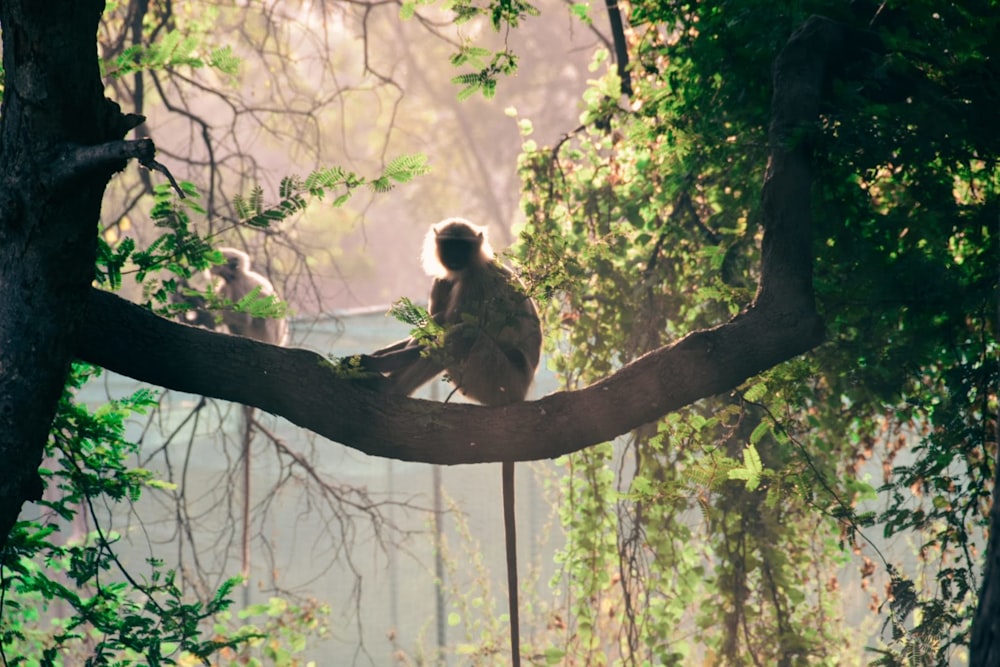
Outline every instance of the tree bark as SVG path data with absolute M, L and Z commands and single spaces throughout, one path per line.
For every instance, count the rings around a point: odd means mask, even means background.
M 6 74 L 0 123 L 0 377 L 0 459 L 5 467 L 0 479 L 0 533 L 3 545 L 24 501 L 40 497 L 41 487 L 37 472 L 49 428 L 63 385 L 94 274 L 96 231 L 102 195 L 112 173 L 126 164 L 122 158 L 78 161 L 79 151 L 122 138 L 129 122 L 104 96 L 97 63 L 95 35 L 104 0 L 5 0 L 0 3 L 0 23 L 3 29 L 3 63 Z
M 992 506 L 989 514 L 990 524 L 985 566 L 976 614 L 973 619 L 970 641 L 970 667 L 1000 667 L 1000 453 L 999 451 L 994 463 L 994 484 Z

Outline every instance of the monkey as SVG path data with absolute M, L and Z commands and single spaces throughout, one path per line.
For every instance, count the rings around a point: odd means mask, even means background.
M 458 392 L 484 405 L 497 406 L 524 400 L 539 364 L 542 336 L 540 321 L 534 304 L 510 271 L 495 260 L 485 229 L 461 218 L 449 218 L 431 227 L 425 238 L 422 259 L 424 270 L 433 277 L 428 310 L 433 321 L 444 329 L 444 341 L 438 350 L 414 338 L 405 339 L 361 358 L 365 369 L 381 373 L 381 390 L 407 396 L 443 370 Z M 502 466 L 502 490 L 507 566 L 512 659 L 513 667 L 520 667 L 519 621 L 514 508 L 514 461 L 503 461 Z
M 189 278 L 179 277 L 175 278 L 177 288 L 170 296 L 171 303 L 185 307 L 175 315 L 177 320 L 183 323 L 212 330 L 223 330 L 223 325 L 216 321 L 215 314 L 211 311 L 208 300 L 204 295 L 206 291 L 217 292 L 222 280 L 214 276 L 207 270 L 194 272 Z
M 224 263 L 210 267 L 211 274 L 222 280 L 216 290 L 219 295 L 235 303 L 259 287 L 259 297 L 277 296 L 272 284 L 265 276 L 250 269 L 250 259 L 246 253 L 233 248 L 223 247 L 218 250 L 223 255 Z M 223 324 L 227 327 L 230 333 L 255 339 L 259 341 L 281 346 L 286 344 L 288 336 L 288 325 L 285 319 L 254 317 L 247 313 L 226 309 L 221 314 Z

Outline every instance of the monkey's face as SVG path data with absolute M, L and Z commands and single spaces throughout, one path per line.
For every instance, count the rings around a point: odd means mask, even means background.
M 239 261 L 235 258 L 228 258 L 227 261 L 222 264 L 211 267 L 211 272 L 215 275 L 220 277 L 227 282 L 232 282 L 239 273 Z
M 437 240 L 437 251 L 440 262 L 448 271 L 461 271 L 468 267 L 472 260 L 480 251 L 481 238 L 450 238 L 439 236 Z

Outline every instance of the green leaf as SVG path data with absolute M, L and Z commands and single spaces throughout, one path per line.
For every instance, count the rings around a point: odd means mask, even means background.
M 762 421 L 755 427 L 750 436 L 749 441 L 751 445 L 756 445 L 771 429 L 771 424 L 766 421 Z M 744 451 L 744 456 L 746 455 Z
M 547 665 L 554 665 L 559 664 L 566 655 L 565 651 L 561 649 L 553 647 L 547 647 L 544 652 L 544 657 Z
M 752 445 L 747 445 L 743 451 L 743 458 L 745 466 L 754 473 L 759 475 L 763 470 L 761 460 L 757 449 Z

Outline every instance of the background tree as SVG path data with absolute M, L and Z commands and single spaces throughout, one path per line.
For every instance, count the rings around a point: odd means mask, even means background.
M 634 432 L 623 449 L 593 448 L 568 459 L 566 574 L 577 600 L 566 631 L 566 645 L 587 664 L 618 653 L 629 663 L 687 664 L 691 637 L 727 664 L 793 664 L 800 660 L 845 663 L 858 657 L 855 609 L 845 626 L 837 594 L 844 554 L 854 551 L 872 612 L 881 612 L 888 629 L 879 664 L 951 664 L 964 652 L 982 570 L 997 441 L 997 147 L 988 110 L 996 106 L 996 22 L 988 5 L 854 4 L 810 8 L 879 34 L 889 55 L 874 65 L 849 64 L 845 70 L 859 79 L 830 84 L 815 139 L 813 259 L 817 302 L 827 327 L 826 343 L 802 358 L 775 367 L 730 394 L 703 401 Z M 761 230 L 771 212 L 752 184 L 764 179 L 767 147 L 761 139 L 769 119 L 768 57 L 804 17 L 796 5 L 632 3 L 629 45 L 634 65 L 628 106 L 618 103 L 618 75 L 610 72 L 587 93 L 586 125 L 551 148 L 528 143 L 522 164 L 528 220 L 523 253 L 540 280 L 556 288 L 547 326 L 568 338 L 551 349 L 568 387 L 585 385 L 690 330 L 725 321 L 750 298 Z M 919 550 L 883 555 L 889 537 L 912 534 Z M 696 620 L 687 613 L 691 598 L 700 600 Z

